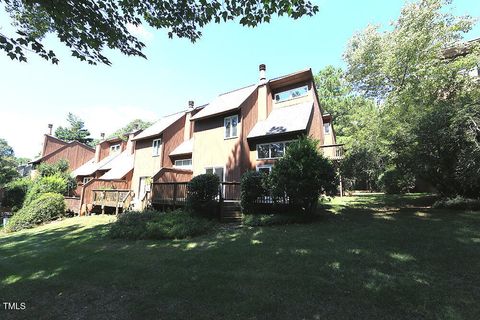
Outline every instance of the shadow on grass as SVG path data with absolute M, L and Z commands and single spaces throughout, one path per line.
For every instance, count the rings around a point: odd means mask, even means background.
M 210 234 L 189 240 L 161 241 L 125 241 L 109 239 L 106 235 L 108 224 L 85 229 L 78 225 L 43 230 L 37 233 L 13 235 L 0 239 L 0 292 L 11 301 L 27 301 L 28 313 L 41 318 L 147 318 L 203 319 L 220 318 L 336 319 L 340 318 L 445 319 L 451 318 L 474 319 L 480 312 L 477 301 L 480 297 L 479 283 L 480 221 L 478 214 L 465 212 L 455 213 L 429 209 L 430 198 L 370 196 L 354 198 L 344 203 L 329 205 L 329 209 L 336 212 L 313 224 L 218 230 Z M 7 313 L 6 318 L 22 317 L 18 314 Z

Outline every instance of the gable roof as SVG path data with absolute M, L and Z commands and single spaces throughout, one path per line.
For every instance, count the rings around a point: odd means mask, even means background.
M 140 140 L 149 138 L 160 135 L 161 133 L 178 120 L 185 115 L 185 111 L 183 111 L 163 117 L 146 129 L 144 130 L 132 139 L 132 141 Z
M 120 155 L 120 153 L 116 153 L 108 156 L 96 163 L 94 158 L 93 158 L 89 161 L 83 165 L 72 172 L 73 177 L 74 176 L 87 176 L 91 175 L 97 171 L 100 170 L 108 170 L 112 168 L 112 164 L 110 164 L 114 159 Z
M 75 145 L 77 145 L 94 153 L 95 149 L 87 145 L 77 141 L 73 141 L 67 143 L 61 147 L 43 156 L 36 158 L 29 162 L 29 164 L 36 164 L 41 162 L 41 161 L 45 160 L 67 148 L 72 147 Z M 60 139 L 54 138 L 62 142 L 66 143 L 62 140 L 59 140 Z
M 110 162 L 107 164 L 112 168 L 102 176 L 100 178 L 105 180 L 110 179 L 114 180 L 115 179 L 121 179 L 127 174 L 134 168 L 134 155 L 124 151 L 120 155 L 116 157 Z
M 303 103 L 290 106 L 273 109 L 269 116 L 265 120 L 257 122 L 250 132 L 247 137 L 248 139 L 295 132 L 306 130 L 312 114 L 313 106 L 313 101 Z
M 225 93 L 219 95 L 211 102 L 195 115 L 191 117 L 191 120 L 196 120 L 203 119 L 217 115 L 222 114 L 238 109 L 245 100 L 257 89 L 258 85 L 254 84 L 249 86 Z

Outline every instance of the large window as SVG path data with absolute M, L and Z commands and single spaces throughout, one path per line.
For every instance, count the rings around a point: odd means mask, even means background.
M 257 166 L 257 171 L 265 174 L 269 174 L 271 171 L 273 166 L 271 165 L 260 165 L 262 166 Z
M 261 144 L 257 145 L 257 159 L 274 159 L 283 157 L 287 148 L 290 143 L 290 141 L 285 141 L 283 142 L 278 142 L 265 144 Z
M 161 142 L 162 144 L 161 139 L 154 139 L 152 145 L 152 156 L 159 156 L 160 154 Z
M 276 102 L 280 102 L 295 98 L 300 97 L 307 95 L 308 91 L 308 85 L 304 85 L 299 87 L 280 92 L 275 94 L 275 100 Z
M 218 176 L 221 182 L 224 178 L 224 171 L 223 167 L 208 167 L 206 168 L 205 169 L 205 173 L 208 174 L 214 174 Z
M 120 144 L 117 144 L 110 146 L 110 153 L 116 153 L 120 151 Z
M 175 165 L 177 167 L 191 167 L 192 165 L 192 159 L 183 159 L 179 160 L 175 160 L 174 166 Z
M 238 124 L 238 115 L 228 117 L 224 118 L 224 129 L 225 133 L 224 136 L 226 139 L 229 138 L 233 138 L 238 136 L 238 128 L 237 130 Z

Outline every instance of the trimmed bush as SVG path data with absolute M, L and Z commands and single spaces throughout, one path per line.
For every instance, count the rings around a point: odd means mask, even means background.
M 337 182 L 336 170 L 330 161 L 318 152 L 318 141 L 307 137 L 301 137 L 301 138 L 289 144 L 284 157 L 278 160 L 269 176 L 269 186 L 272 191 L 272 195 L 276 198 L 281 198 L 285 196 L 289 198 L 291 209 L 299 212 L 314 213 L 320 194 L 324 193 L 328 195 L 332 195 L 336 192 Z
M 194 216 L 187 212 L 178 210 L 165 213 L 154 211 L 147 211 L 141 212 L 135 211 L 127 212 L 121 215 L 115 223 L 110 227 L 110 236 L 113 238 L 133 240 L 144 239 L 182 239 L 196 236 L 207 232 L 213 227 L 213 223 L 205 219 Z
M 217 204 L 215 200 L 219 192 L 219 184 L 220 182 L 218 176 L 214 174 L 202 174 L 195 177 L 187 185 L 188 193 L 187 202 L 189 210 L 197 214 L 207 217 L 217 217 Z
M 242 212 L 245 214 L 251 214 L 258 213 L 258 206 L 253 202 L 259 197 L 265 196 L 268 193 L 264 186 L 264 182 L 265 174 L 260 172 L 252 171 L 247 171 L 242 175 L 241 182 L 241 202 Z
M 432 207 L 434 208 L 441 209 L 465 210 L 480 211 L 480 199 L 470 199 L 457 196 L 458 197 L 447 199 L 442 199 L 435 202 Z
M 21 208 L 24 201 L 26 195 L 29 189 L 32 185 L 32 180 L 28 178 L 19 179 L 9 182 L 5 187 L 5 192 L 4 197 L 2 201 L 2 206 L 12 208 L 12 211 L 16 211 Z
M 405 170 L 401 170 L 395 167 L 393 167 L 388 169 L 380 175 L 378 183 L 380 187 L 385 193 L 390 194 L 396 194 L 405 193 L 411 191 L 415 186 L 415 178 L 413 174 Z
M 62 195 L 53 193 L 45 193 L 40 196 L 14 214 L 5 227 L 5 231 L 10 232 L 17 231 L 22 229 L 34 227 L 35 226 L 64 216 L 66 208 L 64 198 Z

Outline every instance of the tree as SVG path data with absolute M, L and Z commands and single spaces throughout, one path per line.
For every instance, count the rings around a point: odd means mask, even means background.
M 461 121 L 453 121 L 457 117 L 465 117 L 475 120 L 468 122 L 473 126 L 477 115 L 466 115 L 464 111 L 467 106 L 473 106 L 479 87 L 466 73 L 479 63 L 479 45 L 469 44 L 469 54 L 449 57 L 445 54 L 447 49 L 458 45 L 464 34 L 470 30 L 474 24 L 474 20 L 469 17 L 455 17 L 446 9 L 451 1 L 437 0 L 420 0 L 405 5 L 399 17 L 387 31 L 380 32 L 380 26 L 370 26 L 352 38 L 344 55 L 347 64 L 346 77 L 355 92 L 375 100 L 379 106 L 379 122 L 373 127 L 371 139 L 381 145 L 377 150 L 383 163 L 381 169 L 388 173 L 384 180 L 399 187 L 411 185 L 411 176 L 420 177 L 437 186 L 441 183 L 451 187 L 441 193 L 452 194 L 454 189 L 467 195 L 466 191 L 459 187 L 460 180 L 455 181 L 461 172 L 477 172 L 478 167 L 471 161 L 459 161 L 463 151 L 451 147 L 452 144 L 466 141 L 466 126 L 462 126 Z M 467 157 L 474 157 L 477 153 L 475 143 L 469 143 Z M 452 136 L 446 140 L 442 130 L 447 130 Z M 474 181 L 463 180 L 462 184 L 476 185 Z M 403 181 L 392 181 L 409 177 Z
M 290 204 L 293 209 L 310 214 L 316 207 L 320 195 L 323 193 L 330 195 L 335 194 L 337 184 L 336 171 L 331 162 L 318 152 L 318 141 L 305 137 L 301 138 L 289 144 L 285 156 L 277 161 L 272 170 L 269 176 L 269 185 L 272 191 L 273 196 L 280 198 L 288 195 Z
M 11 181 L 15 178 L 18 177 L 18 173 L 16 169 L 17 164 L 15 160 L 13 148 L 9 146 L 6 140 L 0 138 L 0 187 Z
M 31 0 L 0 0 L 4 3 L 17 28 L 18 37 L 0 34 L 0 49 L 4 50 L 13 60 L 26 61 L 25 51 L 34 51 L 43 58 L 57 64 L 58 59 L 53 51 L 45 49 L 42 43 L 42 38 L 47 32 L 56 33 L 60 41 L 70 48 L 72 55 L 91 64 L 103 63 L 109 66 L 111 62 L 103 54 L 104 47 L 120 50 L 123 54 L 145 57 L 142 51 L 145 45 L 128 31 L 129 25 L 138 26 L 145 23 L 155 28 L 168 30 L 169 38 L 176 36 L 189 39 L 194 42 L 201 37 L 201 28 L 212 22 L 218 23 L 237 19 L 240 25 L 254 27 L 263 22 L 269 22 L 272 16 L 276 14 L 280 16 L 286 15 L 294 19 L 304 16 L 313 16 L 319 8 L 306 0 L 283 0 L 279 1 L 261 0 L 210 0 L 160 1 L 152 0 L 144 1 L 126 0 L 122 1 L 110 0 L 57 1 Z
M 90 132 L 85 128 L 84 121 L 77 116 L 71 113 L 69 113 L 66 120 L 70 123 L 70 127 L 65 127 L 59 126 L 55 131 L 55 137 L 68 142 L 73 141 L 78 141 L 89 145 L 94 141 L 90 136 Z
M 123 127 L 119 129 L 109 136 L 110 138 L 117 137 L 124 139 L 124 135 L 139 129 L 145 129 L 152 125 L 152 122 L 146 121 L 140 119 L 136 119 L 134 120 L 133 120 Z

